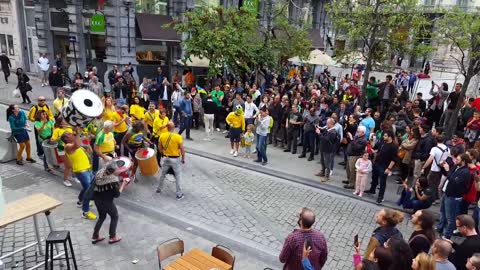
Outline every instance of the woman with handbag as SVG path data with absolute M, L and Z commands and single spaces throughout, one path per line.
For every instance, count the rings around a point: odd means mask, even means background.
M 12 134 L 16 141 L 20 145 L 17 153 L 16 162 L 19 165 L 23 165 L 22 155 L 25 148 L 27 156 L 26 160 L 33 163 L 37 162 L 31 158 L 31 150 L 29 136 L 27 130 L 28 126 L 27 125 L 27 118 L 24 112 L 20 110 L 19 106 L 13 104 L 8 107 L 7 112 L 7 118 L 10 125 L 11 130 Z
M 398 156 L 401 161 L 400 164 L 400 179 L 397 180 L 397 184 L 401 184 L 403 182 L 407 180 L 410 173 L 411 164 L 412 160 L 412 153 L 416 146 L 420 137 L 419 129 L 410 125 L 405 128 L 407 137 L 403 140 L 399 148 Z
M 29 78 L 24 72 L 22 68 L 17 68 L 16 75 L 17 73 L 18 83 L 16 89 L 19 89 L 23 101 L 21 102 L 24 104 L 26 103 L 30 105 L 31 101 L 27 93 L 27 92 L 32 91 L 32 86 L 28 83 L 30 79 Z

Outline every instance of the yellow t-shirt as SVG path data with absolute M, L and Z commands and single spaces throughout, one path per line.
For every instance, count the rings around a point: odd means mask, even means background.
M 130 110 L 129 110 L 132 122 L 135 122 L 139 120 L 143 120 L 145 117 L 145 108 L 137 104 L 134 104 L 130 106 Z
M 54 118 L 51 110 L 48 105 L 45 105 L 42 107 L 38 105 L 35 105 L 31 107 L 28 114 L 28 118 L 31 122 L 35 122 L 35 118 L 37 111 L 38 110 L 42 110 L 46 112 L 49 120 L 53 120 Z
M 97 135 L 95 141 L 95 145 L 97 145 L 99 149 L 102 153 L 111 153 L 115 151 L 115 141 L 113 133 L 111 132 L 105 133 L 102 129 Z
M 128 129 L 128 127 L 125 120 L 122 123 L 117 126 L 114 127 L 114 132 L 119 133 L 123 133 L 127 131 Z M 116 122 L 120 122 L 123 119 L 127 117 L 127 115 L 125 114 L 121 115 L 117 112 L 114 112 L 112 115 L 112 121 Z
M 159 140 L 159 144 L 162 144 L 163 150 L 163 155 L 172 157 L 176 157 L 180 156 L 180 152 L 179 147 L 183 142 L 183 140 L 182 136 L 176 133 L 165 132 L 160 135 Z M 167 141 L 170 136 L 171 134 L 171 137 L 166 149 L 165 147 L 167 142 Z
M 153 113 L 149 111 L 145 112 L 145 116 L 144 120 L 146 124 L 150 127 L 153 127 L 153 124 L 156 118 L 159 117 L 159 110 L 155 110 Z
M 115 110 L 113 110 L 110 108 L 104 108 L 103 115 L 102 117 L 103 121 L 107 121 L 108 120 L 113 121 L 113 115 L 115 112 Z
M 58 145 L 57 147 L 59 151 L 63 151 L 64 149 L 64 144 L 62 140 L 60 139 L 63 134 L 68 131 L 68 132 L 73 133 L 73 131 L 71 127 L 62 128 L 60 127 L 58 128 L 54 128 L 53 131 L 52 135 L 51 140 L 57 141 Z
M 163 133 L 167 132 L 167 127 L 161 128 L 159 127 L 165 126 L 169 121 L 168 117 L 166 115 L 162 120 L 160 117 L 156 117 L 153 124 L 153 133 L 154 137 L 158 137 Z
M 66 153 L 67 158 L 69 159 L 72 165 L 72 169 L 73 173 L 83 172 L 89 170 L 91 167 L 90 161 L 86 152 L 82 147 L 79 147 L 71 154 Z
M 57 98 L 53 102 L 53 112 L 55 116 L 59 115 L 61 112 L 62 108 L 67 107 L 69 103 L 69 99 L 65 98 L 62 99 L 64 100 L 61 100 Z

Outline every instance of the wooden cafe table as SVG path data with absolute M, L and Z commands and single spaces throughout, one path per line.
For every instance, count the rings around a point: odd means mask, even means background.
M 193 249 L 182 256 L 173 261 L 163 269 L 168 270 L 231 270 L 232 266 L 222 261 L 199 249 Z
M 53 221 L 50 215 L 51 211 L 52 210 L 62 205 L 63 203 L 51 197 L 41 193 L 38 193 L 6 204 L 4 215 L 0 216 L 0 228 L 6 227 L 6 226 L 28 218 L 33 217 L 36 237 L 37 241 L 29 244 L 24 247 L 13 251 L 7 254 L 2 254 L 0 260 L 11 256 L 33 246 L 38 245 L 40 255 L 44 255 L 42 247 L 42 243 L 39 231 L 37 215 L 44 213 L 46 216 L 50 230 L 53 231 L 54 229 Z M 59 250 L 57 246 L 57 252 Z

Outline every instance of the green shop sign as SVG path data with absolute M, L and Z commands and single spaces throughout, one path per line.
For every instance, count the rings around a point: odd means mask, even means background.
M 252 12 L 257 13 L 258 11 L 259 0 L 244 0 L 243 3 L 243 7 Z
M 92 16 L 90 20 L 91 22 L 90 27 L 90 31 L 93 33 L 104 33 L 105 31 L 106 22 L 105 21 L 105 16 L 102 14 L 97 13 Z

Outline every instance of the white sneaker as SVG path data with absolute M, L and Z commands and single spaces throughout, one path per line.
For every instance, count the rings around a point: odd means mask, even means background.
M 234 157 L 237 157 L 238 156 L 238 152 L 236 150 L 233 154 Z
M 71 181 L 66 180 L 68 181 L 63 181 L 63 183 L 66 187 L 70 187 L 73 185 L 69 182 Z
M 235 152 L 236 151 L 232 149 L 230 152 L 230 153 L 232 156 Z
M 221 131 L 220 128 L 216 128 L 216 131 L 219 132 Z
M 228 130 L 225 130 L 221 133 L 225 134 L 228 133 Z
M 329 175 L 332 176 L 333 174 L 333 170 L 331 170 Z
M 72 178 L 76 183 L 81 184 L 81 182 L 79 181 L 80 180 L 75 177 Z

